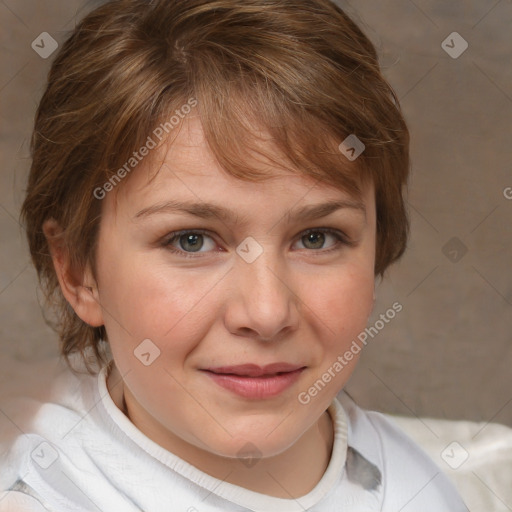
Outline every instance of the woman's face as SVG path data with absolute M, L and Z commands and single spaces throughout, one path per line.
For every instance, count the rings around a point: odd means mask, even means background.
M 249 443 L 264 457 L 279 454 L 295 443 L 319 418 L 350 377 L 358 355 L 334 372 L 333 365 L 365 327 L 373 305 L 376 219 L 373 187 L 367 187 L 360 202 L 343 192 L 297 174 L 276 171 L 274 178 L 259 184 L 239 180 L 224 173 L 208 151 L 198 119 L 189 116 L 168 152 L 161 155 L 165 163 L 153 180 L 147 179 L 152 170 L 143 161 L 117 192 L 108 194 L 104 201 L 97 256 L 97 281 L 103 318 L 116 365 L 122 377 L 126 402 L 134 425 L 156 442 L 182 456 L 191 448 L 233 458 Z M 318 380 L 323 384 L 317 394 L 307 392 Z M 330 369 L 331 378 L 321 378 Z

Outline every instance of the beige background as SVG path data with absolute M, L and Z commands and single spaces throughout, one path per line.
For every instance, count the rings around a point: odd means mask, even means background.
M 414 0 L 340 2 L 377 45 L 385 72 L 398 94 L 411 129 L 413 170 L 409 196 L 412 225 L 412 236 L 408 253 L 379 287 L 373 322 L 397 300 L 405 307 L 370 343 L 347 389 L 364 407 L 406 415 L 499 422 L 512 426 L 512 227 L 512 201 L 505 198 L 507 187 L 512 187 L 512 143 L 510 130 L 512 117 L 512 1 L 478 0 L 468 1 Z M 57 338 L 44 323 L 38 303 L 35 273 L 30 264 L 25 239 L 17 220 L 29 163 L 28 144 L 33 116 L 49 64 L 31 49 L 31 42 L 44 30 L 61 43 L 68 29 L 96 3 L 73 0 L 0 0 L 1 75 L 0 80 L 1 123 L 0 214 L 0 356 L 30 362 L 56 355 Z M 455 30 L 470 44 L 461 56 L 453 60 L 440 45 Z

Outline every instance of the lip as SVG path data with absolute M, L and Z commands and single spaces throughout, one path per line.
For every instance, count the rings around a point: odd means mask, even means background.
M 304 367 L 300 365 L 295 365 L 284 362 L 278 362 L 276 363 L 268 364 L 264 366 L 259 366 L 255 364 L 245 364 L 233 366 L 210 367 L 205 370 L 218 374 L 229 374 L 246 377 L 253 377 L 272 376 L 281 373 L 285 373 L 292 372 Z
M 203 370 L 214 382 L 225 389 L 245 398 L 252 399 L 263 399 L 275 397 L 283 392 L 293 384 L 300 376 L 305 366 L 294 365 L 287 363 L 273 363 L 262 367 L 252 364 L 246 364 L 234 366 L 227 366 L 210 368 Z

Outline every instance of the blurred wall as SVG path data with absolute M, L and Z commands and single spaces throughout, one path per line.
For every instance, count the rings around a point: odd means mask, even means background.
M 412 133 L 412 175 L 408 200 L 413 230 L 407 254 L 378 287 L 378 296 L 370 326 L 396 301 L 404 308 L 369 340 L 365 353 L 347 388 L 362 406 L 398 414 L 499 422 L 512 426 L 512 140 L 511 136 L 512 104 L 512 4 L 510 0 L 447 1 L 437 0 L 386 0 L 339 2 L 371 38 L 379 50 L 384 71 L 397 92 Z M 37 281 L 18 219 L 29 163 L 28 145 L 33 117 L 51 59 L 39 56 L 51 50 L 51 39 L 41 44 L 39 35 L 46 31 L 60 44 L 76 21 L 99 2 L 72 0 L 4 0 L 0 2 L 1 46 L 0 109 L 1 116 L 0 223 L 0 354 L 21 360 L 38 360 L 56 355 L 57 336 L 44 324 L 38 302 Z M 39 44 L 39 54 L 31 46 L 32 40 Z

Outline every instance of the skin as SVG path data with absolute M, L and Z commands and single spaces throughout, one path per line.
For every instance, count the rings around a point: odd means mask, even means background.
M 189 115 L 170 148 L 155 150 L 156 159 L 146 159 L 120 187 L 103 200 L 95 276 L 87 269 L 81 274 L 71 273 L 65 251 L 53 243 L 52 254 L 62 290 L 77 314 L 90 325 L 105 325 L 115 363 L 107 383 L 114 402 L 146 436 L 208 474 L 251 490 L 286 499 L 306 495 L 319 481 L 328 465 L 333 441 L 332 422 L 326 409 L 347 381 L 360 356 L 356 356 L 306 405 L 298 401 L 299 393 L 307 390 L 348 348 L 367 323 L 374 301 L 374 269 L 376 225 L 374 192 L 371 184 L 363 191 L 362 210 L 347 206 L 315 220 L 293 220 L 286 216 L 297 208 L 333 200 L 356 201 L 344 192 L 295 173 L 275 169 L 260 162 L 253 165 L 274 175 L 263 183 L 246 182 L 224 173 L 207 148 L 199 120 Z M 277 396 L 258 400 L 243 398 L 217 385 L 202 368 L 253 363 L 261 365 L 284 362 L 306 366 L 296 383 Z M 173 200 L 214 203 L 237 212 L 226 219 L 202 218 L 183 213 L 162 212 L 137 216 L 140 211 Z M 160 356 L 146 367 L 133 354 L 143 339 L 149 339 L 160 349 Z M 235 250 L 250 235 L 264 251 L 253 263 L 246 263 Z M 203 229 L 209 234 L 195 239 L 201 251 L 193 252 L 185 237 L 170 240 L 172 231 Z M 249 468 L 237 453 L 250 441 L 262 457 Z M 309 228 L 329 228 L 345 233 L 354 245 L 339 242 L 333 235 L 316 231 L 312 240 L 302 233 Z M 51 220 L 44 226 L 49 241 L 60 228 Z M 165 163 L 155 176 L 154 162 L 160 158 Z

